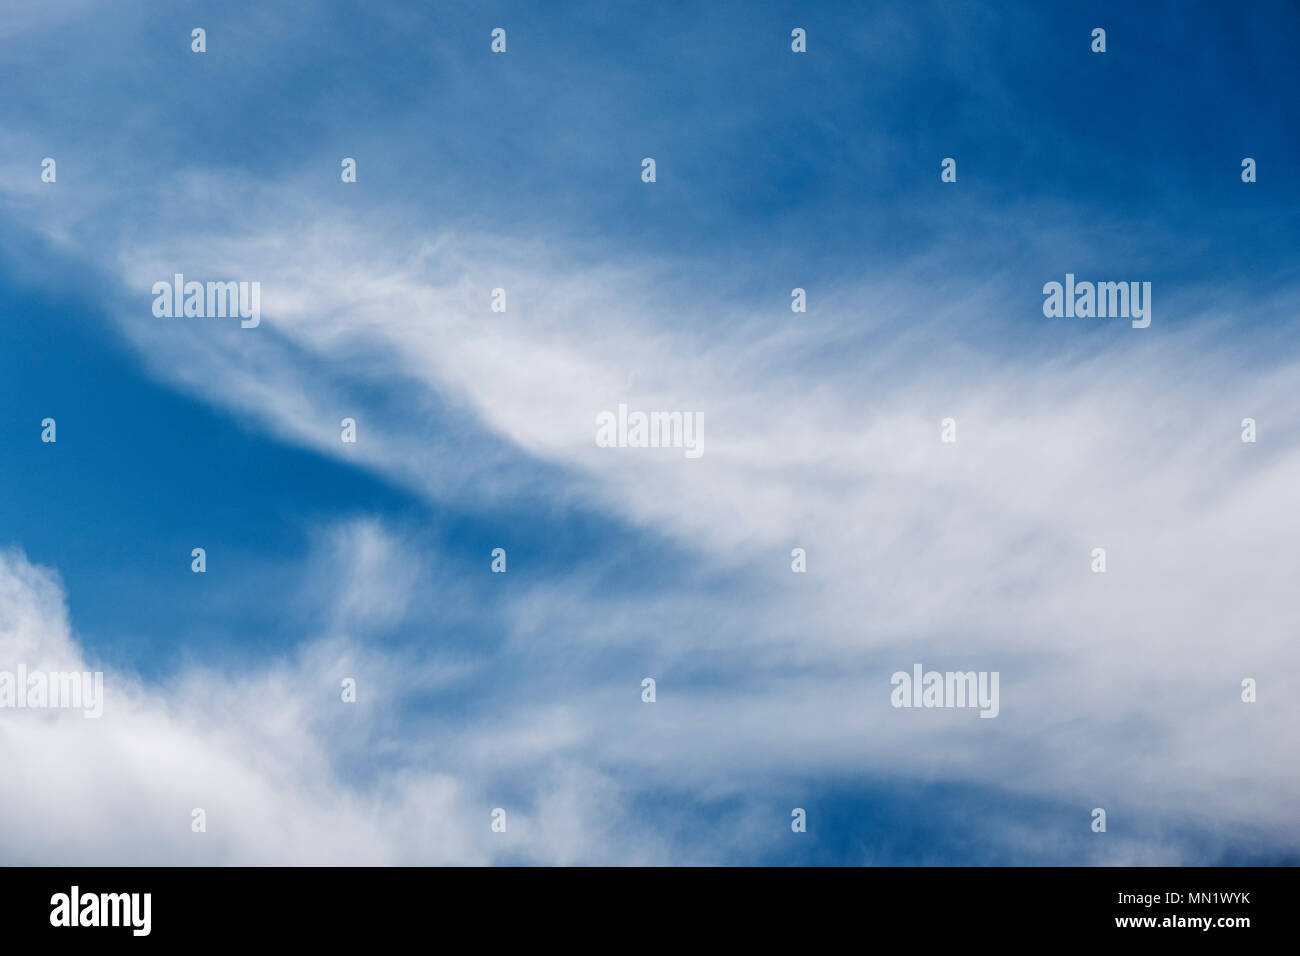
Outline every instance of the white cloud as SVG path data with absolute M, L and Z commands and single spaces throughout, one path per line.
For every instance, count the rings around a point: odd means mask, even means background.
M 619 819 L 619 785 L 591 768 L 560 763 L 538 770 L 521 786 L 515 782 L 507 833 L 490 833 L 490 812 L 510 775 L 481 765 L 473 784 L 458 773 L 411 764 L 414 747 L 382 755 L 387 769 L 370 787 L 341 777 L 337 763 L 369 759 L 388 722 L 385 695 L 400 698 L 430 676 L 407 674 L 402 661 L 328 641 L 309 645 L 291 659 L 269 662 L 254 674 L 230 675 L 207 670 L 189 671 L 167 687 L 148 686 L 111 669 L 106 675 L 107 708 L 99 721 L 68 711 L 0 710 L 0 797 L 6 809 L 0 832 L 0 853 L 9 864 L 301 864 L 551 862 L 654 862 L 660 859 L 653 836 L 639 849 L 636 825 Z M 64 670 L 90 669 L 70 631 L 57 577 L 12 550 L 0 554 L 0 662 Z M 349 709 L 338 699 L 337 664 L 351 654 L 361 669 L 361 700 Z M 207 833 L 191 832 L 191 810 L 199 806 L 207 812 Z M 623 834 L 616 845 L 604 840 L 613 825 Z
M 155 746 L 192 779 L 234 779 L 231 813 L 269 832 L 262 859 L 298 859 L 332 851 L 308 838 L 354 813 L 367 845 L 384 847 L 382 816 L 418 801 L 420 814 L 459 819 L 468 779 L 509 765 L 570 766 L 539 819 L 557 819 L 553 859 L 589 858 L 600 841 L 574 833 L 556 801 L 673 778 L 703 794 L 738 794 L 778 775 L 863 773 L 992 786 L 1078 805 L 1082 822 L 1094 804 L 1156 814 L 1204 827 L 1262 827 L 1283 847 L 1296 847 L 1298 655 L 1292 634 L 1300 514 L 1291 506 L 1299 462 L 1294 360 L 1238 373 L 1195 328 L 1196 296 L 1163 290 L 1153 329 L 1076 339 L 1055 358 L 1038 349 L 993 358 L 957 344 L 956 324 L 1005 310 L 1004 280 L 921 289 L 909 273 L 872 277 L 823 297 L 810 314 L 685 291 L 674 263 L 594 265 L 592 252 L 448 231 L 431 240 L 318 216 L 267 187 L 226 185 L 228 202 L 268 211 L 244 229 L 177 227 L 190 194 L 215 195 L 204 180 L 182 178 L 155 231 L 122 236 L 110 249 L 123 280 L 122 326 L 159 375 L 288 439 L 390 476 L 433 501 L 512 501 L 524 494 L 596 511 L 675 548 L 709 586 L 668 588 L 651 599 L 601 594 L 597 573 L 508 602 L 509 649 L 542 670 L 499 698 L 503 711 L 420 753 L 472 777 L 386 774 L 387 803 L 357 807 L 327 770 L 329 743 L 308 738 L 295 696 L 271 692 L 259 714 L 274 732 L 245 755 L 254 727 L 204 733 L 198 757 L 173 732 L 146 722 L 128 762 L 141 765 Z M 995 722 L 888 707 L 888 673 L 917 661 L 939 668 L 1002 671 L 1002 714 Z M 148 286 L 173 272 L 262 281 L 264 326 L 254 331 L 150 315 Z M 706 453 L 698 462 L 594 446 L 595 414 L 617 404 L 704 412 Z M 362 573 L 338 603 L 341 616 L 382 620 L 395 583 L 398 609 L 414 586 L 381 540 L 353 528 Z M 457 827 L 411 845 L 440 859 L 489 857 Z M 277 758 L 302 745 L 299 789 L 272 801 Z M 648 711 L 627 691 L 649 672 L 661 679 L 660 702 Z M 1261 422 L 1261 443 L 1242 445 L 1237 423 L 1248 414 Z M 584 655 L 566 683 L 546 660 L 569 653 Z M 358 445 L 339 443 L 338 419 L 356 410 Z M 792 546 L 809 549 L 809 575 L 788 572 Z M 939 418 L 958 419 L 958 444 L 938 442 Z M 1260 703 L 1240 703 L 1239 681 L 1260 680 Z M 1106 546 L 1110 572 L 1090 574 L 1088 553 Z M 507 287 L 509 312 L 489 312 L 489 291 Z M 282 818 L 301 803 L 307 823 Z

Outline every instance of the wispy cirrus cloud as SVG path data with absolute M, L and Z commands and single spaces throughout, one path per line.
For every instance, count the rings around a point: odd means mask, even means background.
M 1119 210 L 982 193 L 909 205 L 920 229 L 888 233 L 901 247 L 871 266 L 818 279 L 817 264 L 747 241 L 709 251 L 615 243 L 568 220 L 509 232 L 479 208 L 401 208 L 389 197 L 362 211 L 282 173 L 260 179 L 191 158 L 117 190 L 72 177 L 53 198 L 16 173 L 4 196 L 27 230 L 105 281 L 107 311 L 153 377 L 260 432 L 390 480 L 430 510 L 478 517 L 507 510 L 552 536 L 586 528 L 584 558 L 559 570 L 514 562 L 503 580 L 489 573 L 419 553 L 419 522 L 368 518 L 331 525 L 301 572 L 311 625 L 294 651 L 226 676 L 195 661 L 168 686 L 133 685 L 95 754 L 73 728 L 10 727 L 9 752 L 22 778 L 41 779 L 40 753 L 63 754 L 64 774 L 25 795 L 7 846 L 32 854 L 21 833 L 45 831 L 75 781 L 117 780 L 119 798 L 98 806 L 60 852 L 117 861 L 128 850 L 103 838 L 112 817 L 159 861 L 596 862 L 754 860 L 787 824 L 787 796 L 844 781 L 959 788 L 994 805 L 976 827 L 994 850 L 1039 862 L 1207 862 L 1236 845 L 1295 855 L 1297 655 L 1290 635 L 1300 422 L 1292 408 L 1294 278 L 1277 269 L 1227 287 L 1176 258 L 1182 235 Z M 1038 289 L 1067 271 L 1116 263 L 1157 274 L 1152 328 L 1043 319 Z M 998 720 L 889 707 L 890 673 L 918 661 L 940 669 L 1000 670 L 1004 697 Z M 702 413 L 706 453 L 698 461 L 595 445 L 595 415 L 619 404 Z M 149 287 L 174 275 L 262 282 L 263 326 L 152 316 Z M 9 559 L 21 635 L 76 658 L 57 588 L 45 573 Z M 217 808 L 207 844 L 153 823 L 183 824 L 196 790 Z M 844 146 L 868 170 L 886 166 L 906 137 Z M 686 824 L 649 823 L 644 804 L 668 786 Z M 699 213 L 692 235 L 745 205 L 730 195 Z M 1082 844 L 1092 806 L 1112 809 L 1105 842 Z M 350 713 L 336 698 L 339 679 L 362 674 L 362 702 Z M 491 843 L 485 809 L 511 807 L 511 836 Z M 1014 111 L 1013 85 L 1000 76 L 978 98 Z M 1026 800 L 1052 808 L 1029 835 L 1017 816 Z M 332 175 L 338 158 L 324 147 L 302 162 Z M 790 313 L 789 288 L 807 285 L 811 310 Z M 1238 440 L 1242 417 L 1261 423 L 1258 444 Z M 1239 700 L 1243 677 L 1260 681 L 1258 704 Z M 793 547 L 808 550 L 808 574 L 790 573 Z M 1092 548 L 1108 549 L 1107 574 L 1089 571 Z M 356 418 L 357 444 L 340 442 L 341 418 Z M 659 681 L 654 706 L 638 698 L 644 676 Z M 939 442 L 939 421 L 956 419 L 958 442 Z M 507 290 L 507 312 L 489 310 L 492 289 Z M 104 162 L 122 174 L 131 160 L 112 150 Z M 837 266 L 854 237 L 835 232 Z M 731 116 L 727 130 L 739 137 L 755 127 Z M 700 822 L 723 802 L 725 826 Z M 687 170 L 704 147 L 675 153 Z
M 504 495 L 546 467 L 549 494 L 680 548 L 706 585 L 681 585 L 652 603 L 600 592 L 609 579 L 592 572 L 588 589 L 533 594 L 512 613 L 549 646 L 607 639 L 583 620 L 608 621 L 649 660 L 680 673 L 690 690 L 670 694 L 671 749 L 619 707 L 620 685 L 588 693 L 581 728 L 599 724 L 608 734 L 560 736 L 590 759 L 630 764 L 654 754 L 707 788 L 708 767 L 824 774 L 838 767 L 975 782 L 1067 800 L 1099 789 L 1147 807 L 1181 808 L 1192 819 L 1281 826 L 1295 789 L 1289 696 L 1296 662 L 1278 615 L 1297 569 L 1284 543 L 1295 532 L 1281 503 L 1300 462 L 1290 441 L 1298 426 L 1286 403 L 1295 361 L 1278 357 L 1268 374 L 1224 375 L 1190 292 L 1165 291 L 1158 349 L 1141 338 L 1082 339 L 1056 358 L 986 356 L 944 335 L 944 319 L 914 320 L 934 299 L 958 300 L 965 315 L 996 311 L 1009 276 L 958 295 L 960 277 L 940 293 L 882 279 L 819 303 L 817 315 L 776 319 L 743 304 L 682 296 L 667 309 L 652 266 L 558 269 L 553 254 L 475 236 L 402 246 L 392 235 L 368 243 L 353 224 L 347 248 L 324 221 L 294 254 L 277 234 L 174 239 L 181 258 L 214 248 L 214 269 L 249 275 L 264 248 L 282 249 L 266 276 L 269 335 L 308 362 L 339 369 L 369 435 L 353 449 L 339 444 L 335 422 L 279 390 L 293 376 L 269 361 L 246 392 L 204 369 L 257 364 L 262 342 L 188 327 L 166 353 L 143 321 L 125 323 L 172 371 L 191 365 L 186 385 L 317 448 L 392 475 L 436 502 L 456 480 L 491 471 L 486 488 Z M 885 706 L 887 674 L 914 661 L 995 662 L 1007 678 L 1008 711 L 978 747 L 943 720 L 922 724 Z M 697 408 L 705 414 L 708 451 L 698 462 L 651 460 L 594 446 L 594 414 L 622 399 L 644 407 Z M 485 434 L 515 458 L 429 455 L 426 410 L 444 400 L 463 410 L 462 428 Z M 563 727 L 574 703 L 514 694 L 522 726 L 495 725 L 500 748 L 546 717 Z M 1267 708 L 1242 705 L 1237 684 L 1266 666 L 1277 694 Z M 1240 418 L 1263 419 L 1277 444 L 1243 445 Z M 805 580 L 789 575 L 789 549 L 808 548 L 812 571 Z M 863 362 L 818 363 L 828 348 L 858 346 Z M 127 283 L 137 288 L 163 264 L 146 252 Z M 960 425 L 955 446 L 938 442 L 939 419 L 952 414 Z M 1110 573 L 1092 575 L 1088 555 L 1098 545 L 1110 551 Z M 487 310 L 494 284 L 511 293 L 506 314 Z M 853 314 L 857 301 L 890 304 L 864 321 Z M 842 332 L 852 321 L 870 332 L 854 344 Z M 1246 773 L 1259 784 L 1246 798 L 1234 782 Z M 727 728 L 715 737 L 689 734 L 689 726 Z M 917 341 L 949 342 L 916 358 Z

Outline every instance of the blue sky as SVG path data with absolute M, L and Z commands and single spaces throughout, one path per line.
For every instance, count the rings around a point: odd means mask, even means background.
M 1295 412 L 1299 87 L 1295 5 L 1157 4 L 394 4 L 19 3 L 0 31 L 7 81 L 0 95 L 0 404 L 0 671 L 27 655 L 102 667 L 110 697 L 101 723 L 7 715 L 0 858 L 15 862 L 233 862 L 911 864 L 1293 863 L 1299 859 L 1294 491 L 1300 465 L 1300 416 Z M 594 416 L 619 404 L 703 412 L 706 452 L 698 461 L 594 446 Z M 891 709 L 889 675 L 916 663 L 1002 673 L 1000 717 Z M 173 275 L 261 281 L 263 324 L 154 317 L 150 287 Z M 1043 317 L 1041 288 L 1065 276 L 1153 283 L 1153 324 Z M 958 419 L 957 445 L 939 444 L 940 419 Z M 1258 704 L 1239 701 L 1242 678 L 1261 681 Z M 210 831 L 191 833 L 191 808 L 209 808 Z M 1111 556 L 1104 578 L 1087 569 L 1095 546 Z M 791 548 L 808 550 L 809 573 L 790 574 Z M 341 678 L 358 679 L 358 704 L 338 700 Z M 790 832 L 791 807 L 808 809 L 808 833 Z M 1091 808 L 1108 808 L 1108 832 L 1089 831 Z M 1259 443 L 1239 441 L 1244 416 L 1259 421 Z M 508 833 L 489 831 L 492 808 L 509 810 Z M 206 548 L 208 572 L 190 573 L 190 548 Z M 341 418 L 358 421 L 357 444 L 339 442 Z M 489 572 L 494 547 L 508 549 L 508 573 Z M 808 312 L 790 312 L 791 288 L 807 289 Z M 507 53 L 489 52 L 492 28 L 507 29 Z M 357 159 L 357 183 L 340 182 L 341 158 Z M 508 289 L 507 313 L 487 307 L 494 287 Z M 808 53 L 790 52 L 792 28 L 807 30 Z M 58 443 L 39 441 L 44 417 L 57 419 Z M 1244 156 L 1258 161 L 1258 183 L 1240 181 Z M 190 52 L 192 28 L 207 30 L 207 53 Z M 941 184 L 940 160 L 952 156 L 959 180 Z M 659 682 L 653 706 L 639 699 L 645 676 Z

